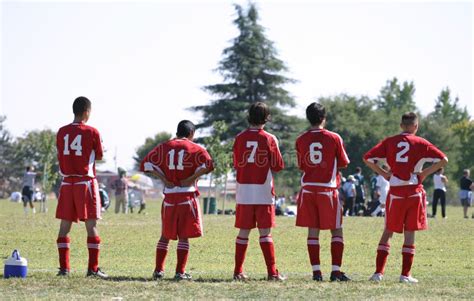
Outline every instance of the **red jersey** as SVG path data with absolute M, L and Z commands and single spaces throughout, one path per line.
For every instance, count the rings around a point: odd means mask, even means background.
M 446 157 L 446 155 L 428 141 L 415 135 L 406 133 L 402 133 L 385 139 L 370 150 L 364 155 L 364 159 L 374 163 L 377 161 L 383 161 L 387 163 L 391 170 L 392 174 L 390 181 L 390 186 L 399 186 L 418 185 L 420 184 L 416 173 L 422 170 L 424 163 L 437 162 Z
M 56 141 L 60 171 L 61 175 L 65 177 L 78 176 L 86 176 L 91 178 L 95 178 L 95 160 L 101 160 L 103 155 L 103 150 L 100 135 L 97 129 L 94 128 L 83 123 L 73 123 L 60 128 L 57 134 Z
M 339 183 L 338 169 L 346 167 L 350 162 L 345 150 L 342 139 L 338 134 L 325 129 L 313 129 L 307 131 L 299 136 L 296 141 L 296 148 L 299 168 L 303 171 L 303 175 L 301 179 L 301 185 L 307 189 L 312 186 L 315 187 L 338 188 Z
M 206 150 L 201 146 L 185 138 L 176 138 L 158 145 L 150 152 L 146 156 L 141 163 L 140 171 L 145 172 L 154 170 L 163 174 L 169 181 L 174 183 L 175 187 L 171 188 L 165 187 L 164 194 L 181 193 L 192 193 L 199 194 L 197 186 L 181 187 L 181 181 L 187 179 L 199 170 L 203 168 L 213 169 L 213 163 L 212 159 Z
M 249 128 L 236 136 L 233 147 L 233 159 L 234 167 L 237 173 L 236 200 L 238 204 L 273 204 L 274 200 L 274 192 L 272 171 L 277 172 L 284 168 L 284 162 L 279 150 L 277 137 L 261 129 L 253 129 Z

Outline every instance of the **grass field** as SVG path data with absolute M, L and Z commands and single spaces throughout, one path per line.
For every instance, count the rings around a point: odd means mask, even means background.
M 160 202 L 148 202 L 147 215 L 116 215 L 109 212 L 99 224 L 102 241 L 100 265 L 112 278 L 108 280 L 85 279 L 87 260 L 86 236 L 83 224 L 74 225 L 71 235 L 71 256 L 72 274 L 68 279 L 55 277 L 58 264 L 56 244 L 58 222 L 54 217 L 55 200 L 49 203 L 49 213 L 24 216 L 21 205 L 0 199 L 0 256 L 5 259 L 16 247 L 29 262 L 29 274 L 27 279 L 0 279 L 0 299 L 111 299 L 115 298 L 132 299 L 201 299 L 218 298 L 231 299 L 240 298 L 263 299 L 378 299 L 474 299 L 474 219 L 463 219 L 460 207 L 448 207 L 448 220 L 430 219 L 430 230 L 419 233 L 413 274 L 421 283 L 414 285 L 405 285 L 398 283 L 401 264 L 401 250 L 402 238 L 399 234 L 394 239 L 384 282 L 377 284 L 366 281 L 374 270 L 375 251 L 383 223 L 383 218 L 346 218 L 344 223 L 345 239 L 345 249 L 343 269 L 355 280 L 349 283 L 331 283 L 327 281 L 330 268 L 330 234 L 324 231 L 320 239 L 321 243 L 322 269 L 326 277 L 323 283 L 313 282 L 306 250 L 306 230 L 294 227 L 294 218 L 277 218 L 278 227 L 273 232 L 279 270 L 290 278 L 285 283 L 264 282 L 265 268 L 256 233 L 252 233 L 245 268 L 252 281 L 244 283 L 231 281 L 236 231 L 233 227 L 234 218 L 230 216 L 204 216 L 205 237 L 191 240 L 191 251 L 187 269 L 193 275 L 194 281 L 177 283 L 171 280 L 174 273 L 176 243 L 171 243 L 167 263 L 167 280 L 156 282 L 151 280 L 154 264 L 155 246 L 160 233 L 159 212 Z

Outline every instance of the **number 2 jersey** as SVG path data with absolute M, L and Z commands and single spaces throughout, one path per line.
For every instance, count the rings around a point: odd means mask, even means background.
M 421 184 L 416 174 L 421 171 L 425 163 L 434 163 L 446 158 L 446 155 L 428 141 L 415 135 L 407 133 L 402 133 L 397 135 L 386 138 L 370 150 L 364 155 L 364 159 L 373 163 L 377 161 L 386 162 L 390 168 L 392 175 L 390 179 L 390 187 L 417 185 Z
M 60 171 L 60 174 L 64 177 L 86 177 L 95 178 L 95 160 L 101 160 L 103 155 L 103 150 L 100 135 L 97 129 L 94 128 L 83 123 L 72 123 L 60 128 L 57 134 L 56 141 Z
M 278 141 L 275 136 L 261 129 L 255 129 L 249 128 L 236 136 L 233 147 L 233 161 L 236 172 L 236 200 L 237 204 L 257 205 L 270 205 L 274 203 L 275 192 L 274 191 L 272 171 L 277 172 L 284 168 L 284 163 L 278 145 Z
M 175 138 L 157 146 L 141 161 L 140 171 L 147 172 L 154 170 L 164 175 L 168 181 L 172 182 L 176 186 L 171 188 L 165 187 L 164 192 L 165 195 L 177 193 L 192 193 L 198 196 L 199 194 L 198 188 L 194 185 L 187 187 L 181 187 L 181 181 L 186 179 L 193 175 L 202 168 L 213 169 L 214 167 L 212 159 L 205 148 L 185 138 Z
M 305 132 L 298 137 L 295 144 L 299 167 L 303 172 L 301 183 L 302 188 L 309 190 L 314 190 L 319 187 L 336 189 L 340 184 L 340 179 L 338 169 L 346 167 L 350 162 L 344 147 L 342 138 L 337 133 L 324 129 L 312 129 Z

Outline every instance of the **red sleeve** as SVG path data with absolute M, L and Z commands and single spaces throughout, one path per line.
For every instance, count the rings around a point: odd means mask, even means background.
M 345 168 L 350 162 L 350 161 L 347 154 L 345 149 L 344 146 L 342 138 L 339 136 L 337 136 L 337 168 Z
M 280 151 L 278 146 L 278 142 L 275 137 L 271 137 L 270 142 L 269 148 L 270 150 L 270 165 L 271 169 L 273 172 L 277 172 L 281 171 L 284 167 L 284 162 Z
M 205 166 L 205 168 L 211 171 L 214 169 L 214 163 L 210 155 L 207 151 L 206 149 L 202 148 L 199 154 L 198 160 L 199 166 Z
M 149 152 L 141 162 L 140 167 L 140 171 L 145 172 L 156 170 L 162 165 L 164 159 L 163 154 L 163 145 L 161 144 L 157 146 L 153 149 L 153 150 Z
M 298 138 L 295 143 L 295 147 L 297 156 L 297 163 L 299 168 L 302 169 L 302 163 L 303 155 L 300 150 L 299 147 L 299 138 Z
M 99 133 L 96 129 L 94 132 L 94 142 L 93 140 L 94 145 L 94 149 L 96 157 L 96 160 L 102 160 L 103 156 L 103 152 L 102 141 Z
M 237 145 L 237 138 L 235 138 L 233 146 L 233 166 L 235 170 L 237 167 L 237 163 L 239 159 L 238 160 Z
M 364 156 L 364 159 L 372 162 L 378 159 L 386 158 L 387 154 L 386 153 L 386 149 L 385 140 L 384 140 L 380 142 L 366 153 Z
M 427 142 L 427 147 L 425 157 L 432 158 L 440 159 L 447 158 L 447 156 L 435 146 L 429 142 Z

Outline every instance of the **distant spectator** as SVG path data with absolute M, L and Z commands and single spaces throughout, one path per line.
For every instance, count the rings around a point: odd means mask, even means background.
M 132 186 L 129 192 L 129 204 L 130 213 L 133 213 L 133 211 L 135 207 L 140 206 L 140 209 L 138 213 L 141 213 L 145 208 L 145 201 L 143 192 L 140 188 L 139 186 Z
M 370 192 L 371 200 L 374 201 L 378 201 L 378 197 L 376 195 L 376 189 L 378 173 L 374 173 L 371 178 L 370 181 Z
M 128 213 L 128 182 L 126 178 L 126 171 L 119 167 L 118 172 L 119 178 L 114 181 L 113 180 L 112 187 L 115 191 L 115 212 L 116 214 L 122 211 L 122 213 Z
M 101 201 L 101 203 L 102 211 L 106 211 L 110 205 L 110 200 L 108 194 L 106 190 L 106 186 L 102 183 L 100 183 L 99 186 L 99 194 Z
M 365 209 L 365 198 L 366 194 L 365 179 L 363 175 L 362 176 L 362 171 L 361 167 L 357 167 L 356 169 L 356 173 L 354 174 L 356 190 L 355 208 L 354 210 L 356 214 Z
M 356 198 L 356 191 L 355 180 L 353 175 L 349 175 L 346 182 L 344 184 L 342 188 L 344 197 L 344 207 L 343 212 L 344 216 L 346 216 L 350 215 L 350 216 L 354 215 L 354 201 Z
M 32 166 L 28 166 L 24 175 L 22 183 L 23 183 L 22 194 L 23 205 L 25 214 L 27 214 L 28 210 L 27 205 L 29 204 L 31 209 L 32 209 L 33 214 L 37 212 L 36 211 L 33 202 L 34 187 L 35 183 L 36 173 L 35 174 L 34 169 Z
M 460 190 L 459 194 L 460 200 L 464 210 L 464 218 L 468 218 L 467 211 L 468 213 L 468 206 L 469 208 L 472 204 L 472 189 L 474 189 L 474 185 L 472 180 L 469 178 L 470 174 L 470 170 L 466 169 L 465 169 L 463 173 L 463 176 L 460 181 Z
M 41 192 L 40 188 L 37 187 L 35 190 L 33 197 L 33 200 L 34 202 L 38 202 L 40 207 L 39 211 L 42 213 L 46 213 L 47 212 L 46 203 L 46 194 L 42 192 Z
M 376 191 L 377 201 L 379 204 L 377 208 L 370 215 L 375 216 L 379 215 L 379 213 L 383 214 L 385 211 L 385 206 L 390 186 L 389 181 L 388 181 L 383 177 L 384 176 L 378 175 L 376 179 Z M 389 169 L 385 166 L 385 170 Z
M 448 183 L 448 179 L 444 174 L 444 168 L 440 168 L 433 176 L 434 188 L 432 208 L 432 217 L 434 218 L 436 217 L 438 201 L 440 201 L 442 212 L 442 217 L 446 219 L 446 184 Z

